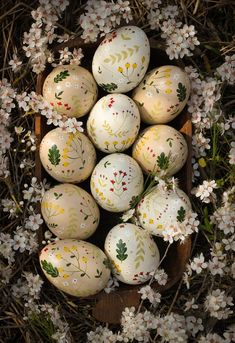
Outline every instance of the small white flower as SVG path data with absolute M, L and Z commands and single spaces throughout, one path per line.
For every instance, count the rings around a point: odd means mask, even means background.
M 10 60 L 9 64 L 14 72 L 16 72 L 20 70 L 22 66 L 22 60 L 21 62 L 16 54 L 13 54 L 13 58 L 14 59 Z
M 200 274 L 204 268 L 205 269 L 206 269 L 208 265 L 205 261 L 205 259 L 203 253 L 202 253 L 198 256 L 200 257 L 195 257 L 192 261 L 190 265 L 192 270 L 196 271 L 197 274 Z
M 127 222 L 128 220 L 132 218 L 135 212 L 135 209 L 131 209 L 123 213 L 123 216 L 122 214 L 121 218 L 123 222 Z

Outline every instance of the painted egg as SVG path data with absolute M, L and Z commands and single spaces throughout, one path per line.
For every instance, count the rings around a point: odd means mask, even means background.
M 114 226 L 109 232 L 105 241 L 105 252 L 107 256 L 111 261 L 112 271 L 115 277 L 119 280 L 127 284 L 140 284 L 148 281 L 151 277 L 151 272 L 154 272 L 157 268 L 159 264 L 159 251 L 157 246 L 152 237 L 145 231 L 136 225 L 128 223 L 124 223 Z
M 110 94 L 100 99 L 94 106 L 91 111 L 87 123 L 87 130 L 90 138 L 96 147 L 100 150 L 107 153 L 122 152 L 131 146 L 136 138 L 140 127 L 140 117 L 138 107 L 132 99 L 123 94 Z
M 182 190 L 177 187 L 173 190 L 169 189 L 169 190 L 156 186 L 150 193 L 143 197 L 143 198 L 137 207 L 137 213 L 140 225 L 150 233 L 154 235 L 161 235 L 162 230 L 181 222 L 185 219 L 187 212 L 191 210 L 191 205 L 190 201 L 188 197 Z
M 92 63 L 92 69 L 93 75 L 98 84 L 106 91 L 110 93 L 125 93 L 135 88 L 140 83 L 144 76 L 148 67 L 150 56 L 150 48 L 149 41 L 144 31 L 138 27 L 134 26 L 124 26 L 106 35 L 104 39 L 95 52 Z
M 104 157 L 96 166 L 93 171 L 91 178 L 91 183 L 90 183 L 92 195 L 101 207 L 108 211 L 115 212 L 121 212 L 130 209 L 131 205 L 131 201 L 143 191 L 143 174 L 140 167 L 132 157 L 121 153 L 116 153 Z
M 190 82 L 186 73 L 178 67 L 170 65 L 162 66 L 151 71 L 146 75 L 144 79 L 133 92 L 133 98 L 136 102 L 138 104 L 142 120 L 147 123 L 152 124 L 161 124 L 166 123 L 172 120 L 182 111 L 186 104 L 190 94 Z
M 47 102 L 48 102 L 53 106 L 56 111 L 63 115 L 70 117 L 81 117 L 88 113 L 96 101 L 98 92 L 96 83 L 92 75 L 89 71 L 82 67 L 74 65 L 64 65 L 57 67 L 47 76 L 43 85 L 43 96 Z
M 79 297 L 84 297 L 93 295 L 99 292 L 106 287 L 110 275 L 110 271 L 107 257 L 101 249 L 90 243 L 84 241 L 72 239 L 65 239 L 50 244 L 43 248 L 40 254 L 40 265 L 45 275 L 50 282 L 59 289 L 71 295 Z
M 73 238 L 80 239 L 85 239 L 91 236 L 96 229 L 99 223 L 100 214 L 99 213 L 99 209 L 95 201 L 90 194 L 78 186 L 71 184 L 60 184 L 46 191 L 42 199 L 41 208 L 42 215 L 48 227 L 55 235 L 61 239 Z
M 178 172 L 182 167 L 186 161 L 188 154 L 188 149 L 187 144 L 182 134 L 174 128 L 167 125 L 153 125 L 144 130 L 140 135 L 134 144 L 132 154 L 135 159 L 146 173 L 165 171 L 166 175 L 171 176 Z
M 95 165 L 96 159 L 96 154 L 94 146 L 88 138 L 82 133 L 77 131 L 76 133 L 69 133 L 64 131 L 59 127 L 48 132 L 41 141 L 39 153 L 42 165 L 53 178 L 60 182 L 71 182 L 76 183 L 84 181 L 85 179 L 89 177 Z

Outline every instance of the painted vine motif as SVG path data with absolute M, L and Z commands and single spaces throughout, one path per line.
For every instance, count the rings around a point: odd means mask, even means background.
M 113 174 L 113 178 L 110 181 L 111 185 L 110 191 L 112 192 L 119 197 L 126 191 L 127 191 L 127 174 L 125 171 L 119 170 L 118 172 L 114 172 Z
M 111 92 L 117 89 L 118 88 L 117 84 L 116 84 L 112 82 L 113 83 L 109 83 L 105 84 L 103 83 L 98 85 L 102 88 L 103 88 L 103 90 L 107 92 Z
M 135 231 L 135 235 L 137 244 L 136 251 L 136 256 L 134 262 L 135 260 L 135 268 L 138 269 L 142 260 L 143 263 L 145 254 L 144 245 L 144 241 L 143 237 L 139 232 Z
M 178 99 L 181 103 L 182 102 L 186 99 L 187 90 L 185 86 L 180 82 L 179 84 L 178 82 L 177 95 Z
M 70 133 L 66 142 L 67 143 L 65 143 L 67 147 L 63 149 L 63 156 L 62 154 L 63 159 L 67 161 L 62 164 L 66 167 L 70 166 L 70 161 L 72 161 L 76 159 L 80 160 L 81 164 L 79 168 L 80 170 L 84 168 L 86 162 L 84 156 L 85 150 L 84 152 L 83 142 L 81 138 L 79 133 Z
M 54 77 L 54 82 L 57 83 L 64 80 L 65 79 L 69 76 L 71 75 L 69 74 L 68 70 L 63 70 L 65 71 L 62 71 Z
M 72 267 L 72 269 L 68 269 L 63 267 L 58 268 L 52 265 L 52 263 L 45 260 L 41 261 L 42 267 L 48 275 L 52 276 L 53 277 L 57 277 L 62 276 L 65 280 L 75 273 L 79 273 L 81 278 L 82 277 L 86 277 L 90 279 L 90 277 L 87 273 L 88 262 L 88 258 L 86 256 L 82 256 L 80 257 L 78 249 L 75 245 L 71 247 L 71 249 L 65 246 L 63 248 L 64 252 L 69 253 L 69 259 L 64 257 L 66 256 L 61 251 L 60 253 L 60 248 L 52 248 L 51 250 L 53 255 L 58 261 L 62 261 L 65 262 L 65 266 L 68 267 Z M 80 260 L 85 264 L 85 268 L 84 266 L 82 269 Z

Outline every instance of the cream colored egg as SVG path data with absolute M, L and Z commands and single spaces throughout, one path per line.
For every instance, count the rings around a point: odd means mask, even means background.
M 122 152 L 131 146 L 136 138 L 140 127 L 140 118 L 139 111 L 134 101 L 124 94 L 110 94 L 100 99 L 91 110 L 87 123 L 87 130 L 90 138 L 96 147 L 100 150 L 107 153 Z
M 101 207 L 108 211 L 115 212 L 121 212 L 130 209 L 131 205 L 131 201 L 143 191 L 143 182 L 144 184 L 143 175 L 141 169 L 135 160 L 130 156 L 120 153 L 114 153 L 116 154 L 111 154 L 103 158 L 96 166 L 93 171 L 90 184 L 92 195 Z
M 188 149 L 187 144 L 182 134 L 174 128 L 167 125 L 153 125 L 144 130 L 139 136 L 133 146 L 133 150 L 132 154 L 135 160 L 139 163 L 143 170 L 147 173 L 165 171 L 166 175 L 171 176 L 178 172 L 182 167 L 186 161 L 188 154 Z
M 140 83 L 144 76 L 148 67 L 150 56 L 150 48 L 149 41 L 144 31 L 138 27 L 134 26 L 124 26 L 106 35 L 104 39 L 95 52 L 92 63 L 92 69 L 93 75 L 98 84 L 106 91 L 112 93 L 124 93 L 129 91 L 136 87 Z
M 171 65 L 165 65 L 167 66 L 162 66 L 151 71 L 146 75 L 144 79 L 133 92 L 133 98 L 138 105 L 142 120 L 147 123 L 152 124 L 164 124 L 174 119 L 184 108 L 188 100 L 190 93 L 190 82 L 186 72 L 178 67 Z
M 168 227 L 173 227 L 173 226 L 181 223 L 185 218 L 187 214 L 191 209 L 191 205 L 190 201 L 188 197 L 182 190 L 177 187 L 173 190 L 170 189 L 168 190 L 163 187 L 156 186 L 152 191 L 143 198 L 137 207 L 137 213 L 140 224 L 143 228 L 147 230 L 150 234 L 161 236 L 163 231 Z
M 140 284 L 148 281 L 151 277 L 151 273 L 155 271 L 159 264 L 159 251 L 157 245 L 148 233 L 136 225 L 128 223 L 124 223 L 114 226 L 109 232 L 105 241 L 105 252 L 111 262 L 113 275 L 119 280 L 127 284 Z
M 73 238 L 80 239 L 85 239 L 91 236 L 98 226 L 100 216 L 98 207 L 91 195 L 81 188 L 72 184 L 60 184 L 46 191 L 41 202 L 41 213 L 48 227 L 55 235 L 61 239 Z
M 89 177 L 95 165 L 96 159 L 96 154 L 94 146 L 88 138 L 82 133 L 77 131 L 76 133 L 69 133 L 64 131 L 59 127 L 48 132 L 41 141 L 39 153 L 42 165 L 53 178 L 60 182 L 69 182 L 78 183 L 83 181 Z
M 88 113 L 96 101 L 98 92 L 96 83 L 92 75 L 89 71 L 82 67 L 74 65 L 62 65 L 64 66 L 59 66 L 53 69 L 51 73 L 47 76 L 43 85 L 43 96 L 47 102 L 49 102 L 58 113 L 71 117 L 81 117 Z
M 99 293 L 102 289 L 106 287 L 110 274 L 110 270 L 108 267 L 108 259 L 101 249 L 90 243 L 81 240 L 69 239 L 61 240 L 50 244 L 43 248 L 40 254 L 40 265 L 45 275 L 50 282 L 60 290 L 77 297 L 87 297 Z

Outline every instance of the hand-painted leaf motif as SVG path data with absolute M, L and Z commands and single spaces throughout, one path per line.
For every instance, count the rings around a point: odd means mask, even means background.
M 187 91 L 185 86 L 180 82 L 179 84 L 178 82 L 177 95 L 178 99 L 181 103 L 182 102 L 185 100 Z
M 184 208 L 181 206 L 179 210 L 177 212 L 177 221 L 181 222 L 182 223 L 184 221 L 186 212 Z
M 51 262 L 46 262 L 48 261 L 44 260 L 42 261 L 41 262 L 42 267 L 46 272 L 46 273 L 50 275 L 50 276 L 54 278 L 59 276 L 59 272 L 57 268 L 53 266 Z
M 99 86 L 103 88 L 105 91 L 109 92 L 113 91 L 119 87 L 114 83 L 109 83 L 111 84 L 99 84 Z
M 59 91 L 61 92 L 55 93 L 55 98 L 61 100 L 62 99 L 61 96 L 63 93 L 63 91 Z
M 69 76 L 71 75 L 69 74 L 68 70 L 63 70 L 65 71 L 62 71 L 54 77 L 54 82 L 57 83 L 61 81 L 62 81 Z
M 124 34 L 121 34 L 122 39 L 125 40 L 130 40 L 132 39 L 128 36 Z
M 118 243 L 116 245 L 117 249 L 116 250 L 117 254 L 116 256 L 120 261 L 124 261 L 128 256 L 128 254 L 126 254 L 127 250 L 126 243 L 121 240 L 123 239 L 119 239 Z
M 56 166 L 57 165 L 60 163 L 60 153 L 58 147 L 57 149 L 57 145 L 54 144 L 49 150 L 48 155 L 49 160 L 51 163 L 51 164 Z
M 157 163 L 158 167 L 162 170 L 166 170 L 169 166 L 169 157 L 166 156 L 164 152 L 163 152 L 158 156 L 157 161 Z

